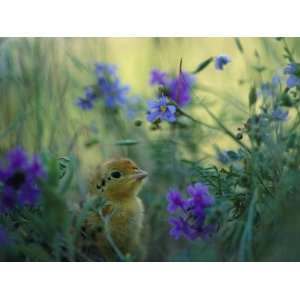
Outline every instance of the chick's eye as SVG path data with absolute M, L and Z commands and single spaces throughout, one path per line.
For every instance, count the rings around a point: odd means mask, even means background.
M 113 171 L 111 174 L 111 177 L 119 179 L 117 178 L 120 178 L 122 176 L 121 172 L 117 171 Z

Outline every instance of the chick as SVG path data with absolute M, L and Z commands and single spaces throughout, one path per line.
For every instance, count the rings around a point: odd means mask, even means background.
M 97 214 L 93 214 L 88 217 L 87 224 L 89 228 L 94 227 L 103 223 L 103 216 L 108 215 L 110 221 L 106 224 L 108 227 L 108 232 L 100 231 L 95 234 L 95 241 L 101 255 L 105 260 L 109 261 L 116 260 L 116 250 L 113 246 L 115 245 L 124 255 L 136 255 L 139 251 L 144 215 L 144 207 L 141 199 L 137 196 L 143 184 L 144 180 L 147 176 L 146 172 L 142 170 L 130 159 L 116 159 L 108 161 L 101 166 L 97 167 L 95 172 L 90 179 L 89 186 L 89 192 L 91 196 L 100 196 L 106 200 L 107 206 Z M 108 233 L 112 239 L 109 239 Z

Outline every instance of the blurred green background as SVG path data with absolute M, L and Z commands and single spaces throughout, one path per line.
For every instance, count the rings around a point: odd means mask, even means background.
M 142 194 L 147 210 L 147 221 L 146 232 L 148 247 L 148 260 L 216 260 L 216 254 L 213 248 L 206 244 L 199 243 L 190 247 L 182 247 L 183 243 L 169 239 L 165 208 L 166 204 L 165 195 L 170 186 L 183 186 L 188 183 L 188 169 L 183 168 L 180 163 L 181 159 L 200 160 L 217 163 L 213 146 L 217 144 L 220 148 L 228 149 L 237 146 L 220 131 L 215 131 L 188 123 L 188 129 L 181 132 L 170 132 L 167 124 L 163 124 L 162 130 L 150 131 L 145 116 L 147 100 L 155 97 L 155 89 L 149 85 L 150 71 L 155 68 L 172 73 L 178 72 L 181 57 L 184 71 L 193 71 L 199 63 L 210 57 L 222 54 L 230 55 L 232 62 L 220 73 L 211 65 L 197 76 L 197 89 L 194 96 L 205 100 L 210 109 L 234 132 L 248 117 L 248 95 L 250 86 L 257 81 L 263 82 L 270 80 L 275 73 L 286 64 L 282 54 L 282 44 L 272 38 L 239 38 L 240 46 L 235 38 L 1 38 L 0 46 L 0 154 L 17 145 L 21 145 L 30 152 L 49 151 L 58 157 L 72 154 L 78 159 L 78 169 L 68 201 L 74 206 L 83 199 L 86 192 L 86 179 L 90 170 L 98 163 L 115 156 L 129 156 L 151 174 Z M 105 62 L 117 65 L 122 82 L 131 86 L 131 95 L 140 97 L 139 110 L 134 118 L 128 118 L 125 113 L 112 114 L 103 108 L 88 112 L 81 111 L 74 104 L 75 99 L 82 95 L 84 87 L 95 83 L 94 62 Z M 194 117 L 213 125 L 213 121 L 197 103 L 196 99 L 185 109 Z M 286 39 L 295 53 L 299 53 L 300 47 L 299 39 Z M 121 146 L 116 143 L 125 139 L 138 140 L 137 145 Z M 136 127 L 133 122 L 138 119 L 143 122 L 141 127 Z

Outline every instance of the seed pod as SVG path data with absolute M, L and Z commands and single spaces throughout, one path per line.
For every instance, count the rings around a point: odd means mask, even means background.
M 237 133 L 236 137 L 239 141 L 240 140 L 243 138 L 243 135 L 240 131 L 239 133 Z
M 142 125 L 142 121 L 140 120 L 136 120 L 135 119 L 134 124 L 136 127 L 140 127 Z

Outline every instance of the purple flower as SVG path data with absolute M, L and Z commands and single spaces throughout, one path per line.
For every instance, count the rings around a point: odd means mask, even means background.
M 288 75 L 287 84 L 288 88 L 299 87 L 300 87 L 300 64 L 294 63 L 289 63 L 284 70 L 284 73 Z
M 202 218 L 203 217 L 204 209 L 205 208 L 212 205 L 214 203 L 214 199 L 210 196 L 207 186 L 202 184 L 203 183 L 197 183 L 194 185 L 189 185 L 187 189 L 188 194 L 192 197 L 188 200 L 194 212 L 197 216 Z
M 218 70 L 223 70 L 224 66 L 230 62 L 231 62 L 231 58 L 230 60 L 229 56 L 225 55 L 220 55 L 215 58 L 215 69 Z
M 169 79 L 166 73 L 161 71 L 157 69 L 153 69 L 151 72 L 150 79 L 150 84 L 153 85 L 160 85 L 167 86 Z
M 9 243 L 9 238 L 6 230 L 2 227 L 0 227 L 0 247 L 7 246 Z
M 204 231 L 206 236 L 207 235 L 206 231 L 207 231 L 206 227 L 205 229 L 201 228 L 200 230 L 195 226 L 190 224 L 190 222 L 181 217 L 172 217 L 170 218 L 169 219 L 169 224 L 173 226 L 171 228 L 169 232 L 169 233 L 173 238 L 177 240 L 182 236 L 188 240 L 194 240 L 199 237 L 204 237 Z
M 168 205 L 167 210 L 172 213 L 176 211 L 179 207 L 180 208 L 184 207 L 185 201 L 182 197 L 180 192 L 176 189 L 171 189 L 167 195 L 167 200 L 169 201 Z
M 213 233 L 215 229 L 215 224 L 206 224 L 206 209 L 214 204 L 214 198 L 209 193 L 207 186 L 201 183 L 196 183 L 196 184 L 188 186 L 187 191 L 191 198 L 184 200 L 178 190 L 173 189 L 166 195 L 169 202 L 168 207 L 168 211 L 171 213 L 179 212 L 178 216 L 170 216 L 169 222 L 172 226 L 169 234 L 176 239 L 178 239 L 182 236 L 189 240 L 194 240 L 199 237 L 205 239 Z
M 169 88 L 170 98 L 176 102 L 179 106 L 184 106 L 190 101 L 191 97 L 191 89 L 195 82 L 195 77 L 185 72 L 182 72 L 174 79 L 170 82 Z
M 170 122 L 175 122 L 176 120 L 176 114 L 175 116 L 176 111 L 176 107 L 173 105 L 168 104 L 167 99 L 166 97 L 162 97 L 156 101 L 149 101 L 148 104 L 149 109 L 147 119 L 150 122 L 154 122 L 157 120 L 164 120 Z
M 201 183 L 197 183 L 193 185 L 189 185 L 187 189 L 188 194 L 191 196 L 195 204 L 200 205 L 204 207 L 210 206 L 214 203 L 214 199 L 210 196 L 207 186 Z
M 182 236 L 180 235 L 185 235 L 185 233 L 189 231 L 189 226 L 187 222 L 182 218 L 181 217 L 175 218 L 176 217 L 171 217 L 169 220 L 169 224 L 173 226 L 172 227 L 169 232 L 172 237 L 177 240 Z
M 178 76 L 174 78 L 170 78 L 166 73 L 156 69 L 151 71 L 150 82 L 153 85 L 162 85 L 165 89 L 166 96 L 170 97 L 174 101 L 180 106 L 186 105 L 191 99 L 191 90 L 195 83 L 195 77 L 185 72 L 181 72 Z
M 8 211 L 16 206 L 35 205 L 40 194 L 40 191 L 37 185 L 38 180 L 42 178 L 46 175 L 41 163 L 37 157 L 34 157 L 30 160 L 25 152 L 19 148 L 15 148 L 8 153 L 6 159 L 6 164 L 1 163 L 0 170 L 0 213 Z
M 286 121 L 288 117 L 288 111 L 285 111 L 283 110 L 279 107 L 277 108 L 272 112 L 272 116 L 274 120 L 279 121 Z

